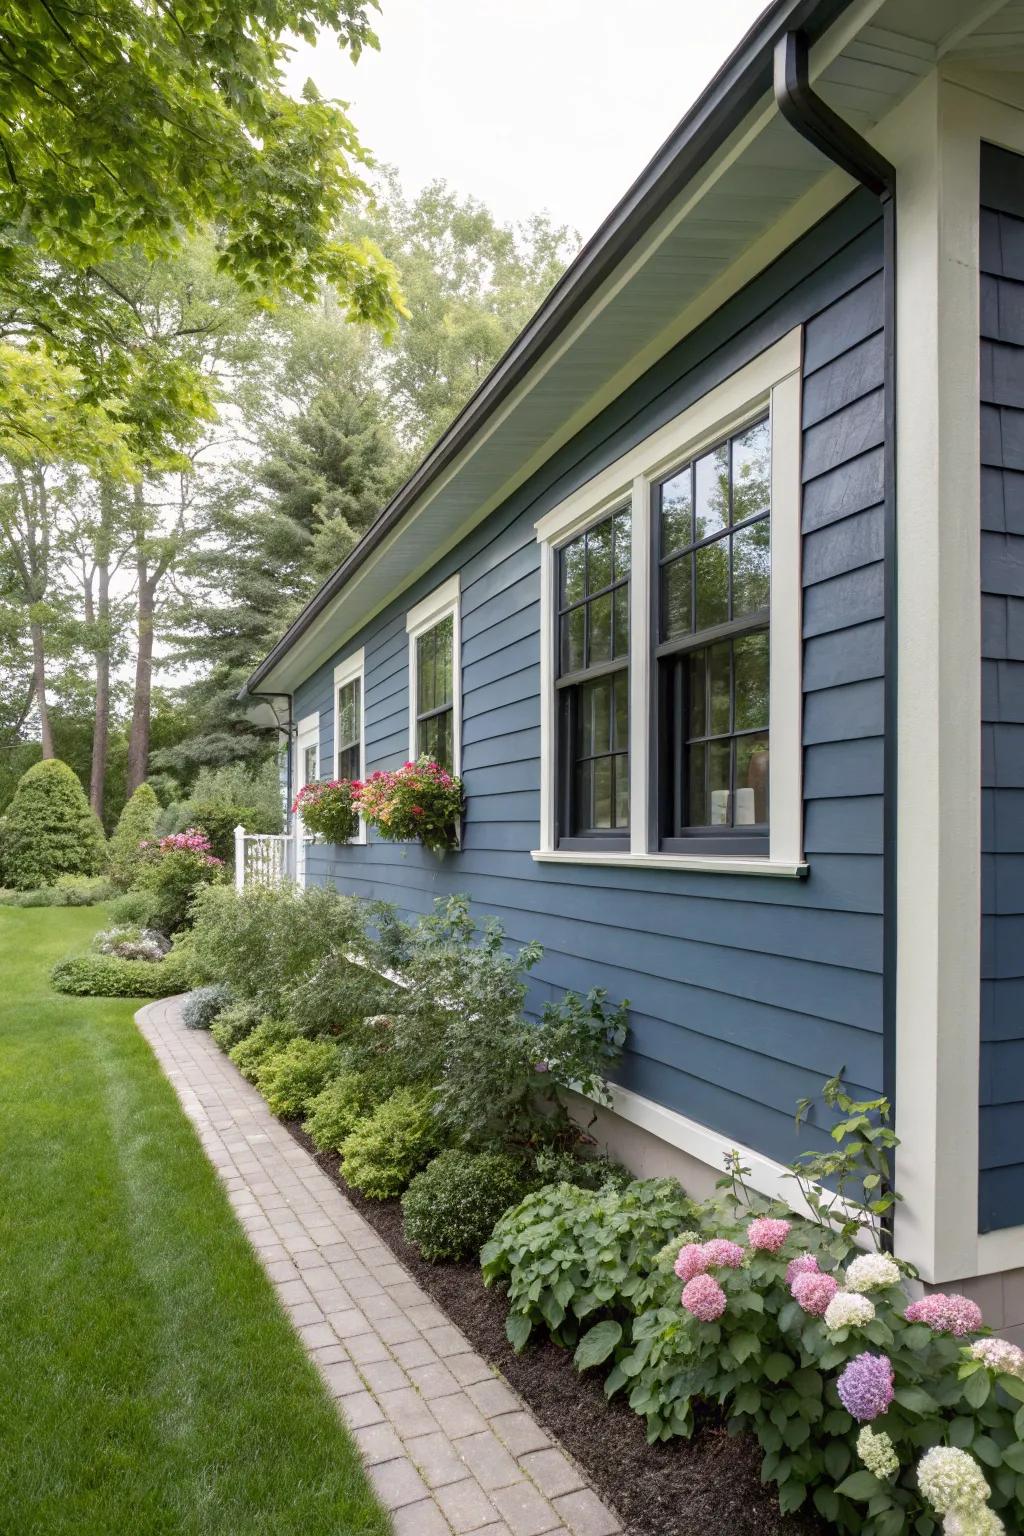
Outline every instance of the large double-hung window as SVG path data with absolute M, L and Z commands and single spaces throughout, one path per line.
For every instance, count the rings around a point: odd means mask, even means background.
M 542 552 L 542 763 L 541 840 L 534 857 L 785 874 L 803 873 L 801 835 L 800 332 L 785 337 L 590 481 L 536 525 Z

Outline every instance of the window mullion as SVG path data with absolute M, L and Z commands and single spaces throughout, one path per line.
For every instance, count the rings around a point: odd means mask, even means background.
M 646 853 L 658 845 L 651 842 L 649 815 L 651 780 L 651 708 L 650 704 L 651 668 L 651 505 L 650 483 L 642 474 L 633 480 L 631 496 L 631 552 L 629 594 L 630 629 L 629 642 L 629 756 L 630 810 L 630 852 Z

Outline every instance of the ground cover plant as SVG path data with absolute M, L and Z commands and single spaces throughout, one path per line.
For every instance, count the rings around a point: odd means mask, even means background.
M 49 967 L 69 946 L 86 947 L 103 916 L 89 909 L 24 911 L 0 910 L 0 1122 L 4 1126 L 3 1242 L 0 1258 L 5 1325 L 0 1333 L 0 1417 L 5 1426 L 5 1454 L 0 1475 L 0 1529 L 30 1536 L 165 1536 L 170 1530 L 186 1536 L 388 1536 L 390 1524 L 371 1494 L 357 1454 L 275 1296 L 177 1099 L 133 1021 L 134 1003 L 58 996 L 46 984 Z
M 0 889 L 0 905 L 22 907 L 68 907 L 89 906 L 108 901 L 114 894 L 114 887 L 109 879 L 101 875 L 95 876 L 63 874 L 58 876 L 54 884 L 28 890 Z

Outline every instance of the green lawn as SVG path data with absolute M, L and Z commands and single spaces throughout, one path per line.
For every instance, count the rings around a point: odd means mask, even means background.
M 103 909 L 2 909 L 0 923 L 0 1532 L 18 1536 L 315 1536 L 382 1536 L 391 1529 L 363 1475 L 356 1453 L 277 1302 L 168 1083 L 133 1025 L 134 1002 L 60 997 L 48 988 L 48 967 L 69 949 L 84 947 L 105 918 Z

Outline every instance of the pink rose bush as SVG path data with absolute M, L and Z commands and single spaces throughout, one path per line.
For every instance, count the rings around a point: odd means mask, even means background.
M 463 805 L 463 790 L 461 780 L 430 759 L 422 756 L 417 762 L 408 761 L 397 771 L 375 772 L 359 785 L 357 797 L 358 810 L 368 824 L 376 829 L 380 837 L 389 841 L 420 841 L 423 846 L 440 851 L 456 846 Z

